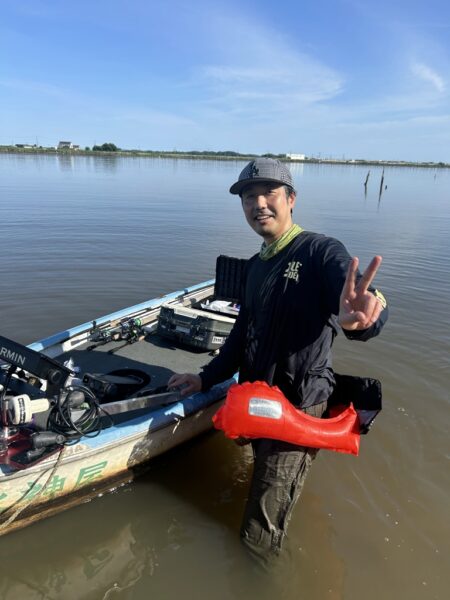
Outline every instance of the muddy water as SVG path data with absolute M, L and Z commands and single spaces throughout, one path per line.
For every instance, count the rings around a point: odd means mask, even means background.
M 335 370 L 380 378 L 384 389 L 384 411 L 363 443 L 359 458 L 323 452 L 317 458 L 293 517 L 285 550 L 277 570 L 263 575 L 250 563 L 238 543 L 238 530 L 251 470 L 250 453 L 212 432 L 158 459 L 140 480 L 73 510 L 0 539 L 0 597 L 5 600 L 44 598 L 60 599 L 234 598 L 341 599 L 447 598 L 450 580 L 448 572 L 449 537 L 448 494 L 450 490 L 448 431 L 449 421 L 450 171 L 386 169 L 383 194 L 379 199 L 380 171 L 372 167 L 366 196 L 363 187 L 368 168 L 313 165 L 292 167 L 300 195 L 294 217 L 303 227 L 338 237 L 365 264 L 375 252 L 385 257 L 376 283 L 390 301 L 390 320 L 381 337 L 364 345 L 339 339 L 335 347 Z M 26 343 L 125 306 L 212 277 L 215 256 L 221 253 L 248 257 L 260 243 L 243 219 L 239 202 L 226 191 L 244 165 L 237 162 L 0 155 L 0 334 Z

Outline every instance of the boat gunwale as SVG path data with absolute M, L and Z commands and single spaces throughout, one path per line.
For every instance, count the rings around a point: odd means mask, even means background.
M 77 336 L 87 332 L 92 329 L 92 324 L 95 319 L 98 326 L 102 326 L 125 317 L 131 314 L 158 308 L 166 302 L 179 300 L 184 297 L 203 289 L 214 286 L 215 280 L 211 279 L 178 291 L 174 292 L 158 297 L 127 307 L 92 320 L 66 330 L 61 331 L 48 337 L 29 344 L 28 347 L 35 351 L 42 352 L 58 344 L 62 344 Z
M 86 459 L 93 455 L 106 451 L 121 445 L 125 445 L 142 439 L 149 434 L 158 432 L 173 425 L 190 418 L 194 418 L 199 413 L 207 409 L 215 404 L 219 404 L 224 397 L 225 392 L 217 395 L 215 399 L 201 406 L 182 417 L 175 418 L 171 421 L 149 430 L 143 429 L 125 436 L 115 437 L 101 445 L 97 446 L 88 446 L 81 441 L 81 446 L 79 451 L 63 457 L 61 462 L 61 466 L 70 465 L 70 463 Z M 0 483 L 2 477 L 9 481 L 23 477 L 25 473 L 28 474 L 35 474 L 44 473 L 52 469 L 59 457 L 59 453 L 26 469 L 15 470 L 9 473 L 0 471 Z M 64 446 L 63 450 L 68 447 L 76 447 L 80 442 L 79 440 L 77 443 L 70 446 Z

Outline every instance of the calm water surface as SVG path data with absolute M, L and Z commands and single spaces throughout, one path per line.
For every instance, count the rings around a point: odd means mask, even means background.
M 133 484 L 22 531 L 0 538 L 0 599 L 65 599 L 234 598 L 331 600 L 448 598 L 449 582 L 449 423 L 450 171 L 386 169 L 384 194 L 378 199 L 381 171 L 372 167 L 366 197 L 363 186 L 368 168 L 294 165 L 293 170 L 299 193 L 294 219 L 303 227 L 335 236 L 366 264 L 376 252 L 385 257 L 376 282 L 390 303 L 390 320 L 381 337 L 364 345 L 339 339 L 335 347 L 335 366 L 337 371 L 381 378 L 384 389 L 384 409 L 357 458 L 323 452 L 317 458 L 291 522 L 288 541 L 279 569 L 265 576 L 255 570 L 239 547 L 238 530 L 251 470 L 250 453 L 217 434 L 210 433 L 155 461 L 148 473 Z M 0 334 L 27 343 L 134 303 L 211 278 L 218 253 L 247 257 L 256 251 L 260 242 L 244 220 L 238 199 L 227 194 L 244 163 L 181 160 L 0 155 Z

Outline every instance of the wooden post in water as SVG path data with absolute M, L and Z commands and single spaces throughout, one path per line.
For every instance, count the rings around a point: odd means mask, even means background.
M 381 179 L 379 193 L 379 201 L 381 198 L 382 192 L 383 192 L 384 174 L 384 167 L 383 169 Z
M 370 170 L 369 170 L 366 177 L 364 184 L 365 192 L 365 196 L 367 196 L 367 186 L 370 174 Z

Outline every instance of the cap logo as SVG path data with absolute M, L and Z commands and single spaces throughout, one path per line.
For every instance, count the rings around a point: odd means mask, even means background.
M 253 177 L 258 176 L 259 174 L 259 169 L 253 162 L 251 169 L 250 175 Z

